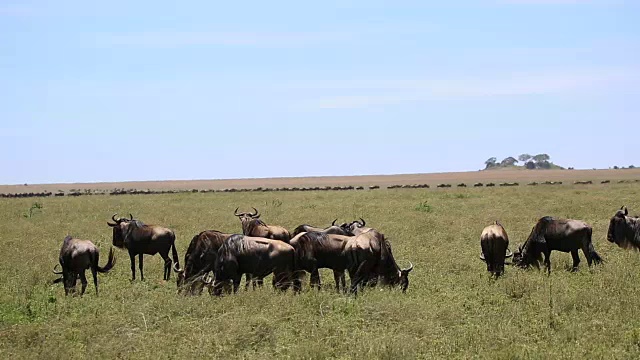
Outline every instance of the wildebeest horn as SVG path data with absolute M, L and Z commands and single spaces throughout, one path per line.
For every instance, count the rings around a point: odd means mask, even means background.
M 254 207 L 252 207 L 255 212 L 254 214 L 251 214 L 251 217 L 259 217 L 259 213 L 257 209 Z
M 400 270 L 405 273 L 409 273 L 413 268 L 414 267 L 411 261 L 409 261 L 410 266 L 408 268 L 404 269 Z
M 184 269 L 181 269 L 177 267 L 178 265 L 178 263 L 174 263 L 173 266 L 173 270 L 177 273 L 183 273 L 184 271 Z
M 512 256 L 514 254 L 508 249 L 506 249 L 506 253 L 505 258 L 508 258 Z
M 131 213 L 130 214 L 130 220 L 133 220 L 133 217 Z
M 360 223 L 362 227 L 364 227 L 366 223 L 364 220 L 365 219 L 360 218 L 361 222 L 362 223 Z
M 56 264 L 54 267 L 53 272 L 54 274 L 59 275 L 63 274 L 63 272 L 61 271 L 56 271 L 56 269 L 59 265 L 60 264 Z
M 331 224 L 331 226 L 335 226 L 335 222 L 337 221 L 337 217 Z
M 236 216 L 240 216 L 243 214 L 238 214 L 239 207 L 235 209 L 234 214 Z
M 485 260 L 484 253 L 481 252 L 480 254 L 480 258 L 481 260 Z
M 118 214 L 116 213 L 114 213 L 112 216 L 112 220 L 117 223 L 119 221 L 114 217 Z
M 628 214 L 628 210 L 625 206 L 624 208 L 624 215 L 627 216 Z

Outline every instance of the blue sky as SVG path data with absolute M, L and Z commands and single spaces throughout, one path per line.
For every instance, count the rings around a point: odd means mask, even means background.
M 185 1 L 181 2 L 143 1 L 0 1 L 0 168 L 0 184 L 26 183 L 378 174 L 478 170 L 487 158 L 545 152 L 558 164 L 580 168 L 640 165 L 640 1 L 583 0 L 349 1 L 325 1 L 307 5 L 300 1 L 242 2 Z

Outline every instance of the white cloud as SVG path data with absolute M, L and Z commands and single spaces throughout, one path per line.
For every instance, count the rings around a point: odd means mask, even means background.
M 640 85 L 640 69 L 630 68 L 628 69 L 586 69 L 582 71 L 570 71 L 538 73 L 503 74 L 492 77 L 456 78 L 447 79 L 437 78 L 430 80 L 416 80 L 374 83 L 370 82 L 371 91 L 361 90 L 356 93 L 352 89 L 357 88 L 362 89 L 366 88 L 365 84 L 347 83 L 341 91 L 339 84 L 334 84 L 334 92 L 344 92 L 347 88 L 348 93 L 335 96 L 331 95 L 318 98 L 307 104 L 313 108 L 329 109 L 340 108 L 360 108 L 374 106 L 394 105 L 420 101 L 522 95 L 549 94 L 569 94 L 592 93 L 596 91 L 606 91 L 610 92 L 617 88 L 633 88 L 629 84 Z

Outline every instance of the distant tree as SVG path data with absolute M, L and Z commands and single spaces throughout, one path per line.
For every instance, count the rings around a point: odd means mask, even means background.
M 526 162 L 532 159 L 532 156 L 528 154 L 522 154 L 518 156 L 518 160 L 521 162 L 526 164 Z
M 527 161 L 525 164 L 526 169 L 535 169 L 536 167 L 536 166 L 535 162 L 534 162 L 530 160 L 531 161 Z
M 504 167 L 507 166 L 512 166 L 514 165 L 519 161 L 513 157 L 508 157 L 502 160 L 500 165 Z
M 633 169 L 636 167 L 633 165 L 629 165 L 628 169 L 629 167 L 629 169 Z
M 491 168 L 496 166 L 497 159 L 496 157 L 492 157 L 485 161 L 486 169 Z
M 613 169 L 619 169 L 619 167 L 618 166 L 614 166 Z
M 533 161 L 537 163 L 541 163 L 547 161 L 547 163 L 550 159 L 550 156 L 547 154 L 539 154 L 532 157 Z

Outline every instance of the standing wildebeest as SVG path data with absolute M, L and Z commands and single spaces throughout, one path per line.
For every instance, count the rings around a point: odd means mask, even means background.
M 69 235 L 67 235 L 64 240 L 60 251 L 59 262 L 63 271 L 57 272 L 54 267 L 54 273 L 58 275 L 62 274 L 63 277 L 54 281 L 54 283 L 63 281 L 66 296 L 71 292 L 75 292 L 76 282 L 79 276 L 82 285 L 81 296 L 85 293 L 87 282 L 85 274 L 85 270 L 90 268 L 92 272 L 96 295 L 98 294 L 97 272 L 106 273 L 110 271 L 115 264 L 115 258 L 113 248 L 110 249 L 108 260 L 104 267 L 99 267 L 99 250 L 91 241 L 87 240 L 76 239 Z
M 485 261 L 487 266 L 487 271 L 491 272 L 497 278 L 504 272 L 505 258 L 512 255 L 508 248 L 509 244 L 508 236 L 503 226 L 497 221 L 493 224 L 485 227 L 482 232 L 480 237 L 481 249 L 482 247 L 481 259 Z
M 177 273 L 177 282 L 178 292 L 181 293 L 185 290 L 190 294 L 197 294 L 201 293 L 205 283 L 201 277 L 211 271 L 213 271 L 219 248 L 225 240 L 231 236 L 231 234 L 222 233 L 216 230 L 208 230 L 201 232 L 193 237 L 187 250 L 184 257 L 184 269 L 174 269 Z
M 269 239 L 278 240 L 288 243 L 291 238 L 289 231 L 283 227 L 274 225 L 268 225 L 259 219 L 260 215 L 257 209 L 253 207 L 254 213 L 237 213 L 238 207 L 233 214 L 240 219 L 244 235 L 255 237 L 260 237 Z
M 108 225 L 113 228 L 113 245 L 122 249 L 127 249 L 129 253 L 131 263 L 132 281 L 135 280 L 135 256 L 138 255 L 139 259 L 139 267 L 141 280 L 144 280 L 143 269 L 143 254 L 154 255 L 158 252 L 165 262 L 163 280 L 169 280 L 172 266 L 172 261 L 169 257 L 169 251 L 172 251 L 173 262 L 175 262 L 174 270 L 179 268 L 179 259 L 175 244 L 175 235 L 173 231 L 167 228 L 155 225 L 145 225 L 141 221 L 135 220 L 130 213 L 130 219 L 122 218 L 116 219 L 114 214 L 111 219 L 116 223 L 107 222 Z
M 275 225 L 268 225 L 259 219 L 260 215 L 257 209 L 253 207 L 254 213 L 246 213 L 248 212 L 238 213 L 238 208 L 234 211 L 234 215 L 240 219 L 243 232 L 243 234 L 247 236 L 258 237 L 282 241 L 288 244 L 291 238 L 289 231 L 283 227 Z M 263 278 L 258 278 L 253 281 L 254 290 L 257 284 L 260 288 L 263 284 Z M 252 274 L 247 274 L 245 289 L 246 287 L 248 290 L 249 282 L 252 278 Z
M 349 239 L 346 245 L 345 250 L 347 258 L 347 266 L 351 280 L 351 292 L 355 294 L 358 288 L 366 284 L 373 286 L 381 279 L 383 285 L 392 286 L 399 285 L 404 293 L 409 286 L 408 274 L 413 268 L 413 263 L 406 269 L 400 269 L 395 260 L 392 254 L 390 243 L 386 240 L 383 234 L 369 227 L 366 231 L 359 228 L 356 236 Z
M 273 287 L 280 290 L 287 290 L 293 282 L 294 292 L 300 292 L 300 281 L 296 277 L 295 251 L 292 246 L 281 241 L 235 234 L 226 239 L 218 251 L 218 256 L 214 268 L 214 294 L 220 296 L 225 283 L 232 281 L 234 293 L 237 292 L 242 274 L 250 274 L 262 279 L 273 272 Z
M 336 289 L 339 293 L 341 283 L 344 291 L 346 291 L 345 271 L 347 266 L 347 262 L 344 250 L 346 245 L 352 234 L 344 232 L 340 234 L 329 233 L 323 231 L 319 232 L 304 232 L 297 235 L 291 240 L 290 244 L 295 248 L 296 256 L 296 262 L 298 269 L 307 271 L 311 274 L 310 285 L 313 289 L 314 285 L 320 290 L 321 284 L 319 272 L 319 268 L 328 268 L 333 270 Z
M 539 262 L 542 258 L 542 253 L 545 257 L 544 262 L 547 268 L 549 275 L 551 270 L 550 257 L 551 251 L 555 250 L 563 252 L 570 252 L 573 259 L 573 271 L 576 271 L 580 260 L 577 250 L 582 249 L 590 268 L 593 261 L 597 264 L 602 262 L 603 260 L 595 250 L 592 241 L 592 227 L 582 221 L 570 219 L 563 219 L 547 216 L 538 220 L 524 244 L 520 246 L 518 251 L 514 255 L 514 263 L 522 267 L 527 267 L 533 265 L 539 268 Z
M 611 219 L 607 235 L 607 241 L 616 243 L 620 247 L 625 249 L 634 248 L 640 251 L 640 219 L 637 217 L 629 217 L 627 208 L 623 206 Z

